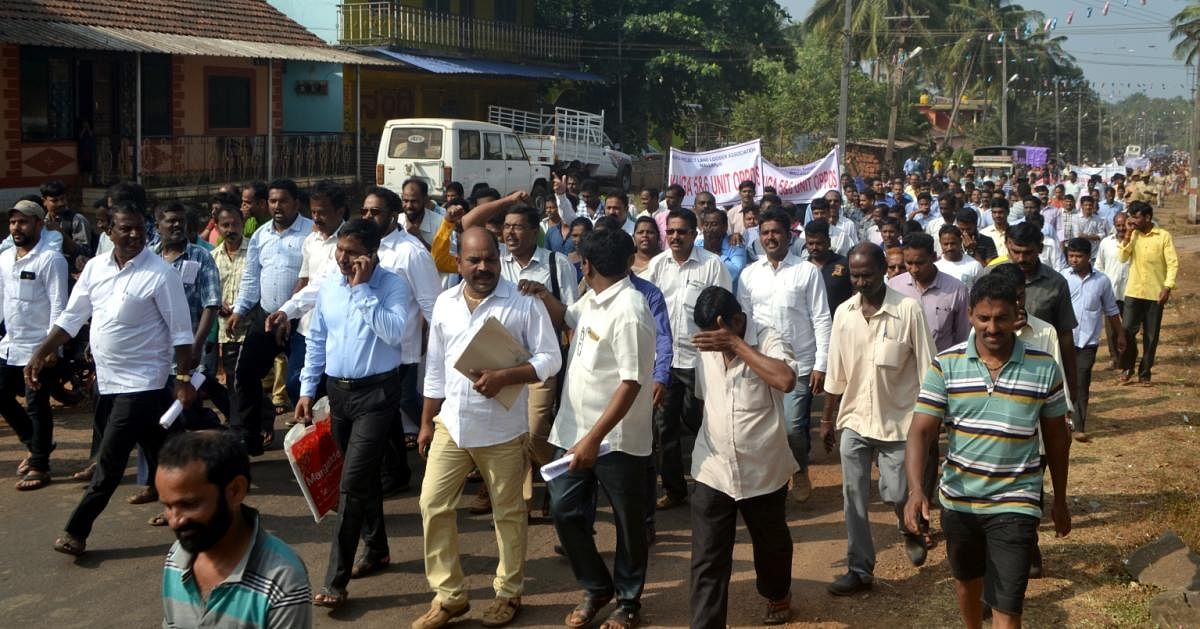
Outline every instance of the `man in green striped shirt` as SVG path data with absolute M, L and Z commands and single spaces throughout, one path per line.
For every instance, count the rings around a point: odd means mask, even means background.
M 941 352 L 926 371 L 908 435 L 906 465 L 910 491 L 905 508 L 905 526 L 915 532 L 927 525 L 930 500 L 920 487 L 928 446 L 937 438 L 939 424 L 946 424 L 949 446 L 940 486 L 941 520 L 960 610 L 966 627 L 977 628 L 982 626 L 981 596 L 993 611 L 993 627 L 1019 627 L 1030 564 L 1042 511 L 1043 460 L 1039 452 L 1039 433 L 1043 439 L 1054 490 L 1052 514 L 1057 536 L 1066 536 L 1071 527 L 1066 491 L 1070 436 L 1063 418 L 1067 410 L 1061 371 L 1051 355 L 1024 345 L 1015 335 L 1018 318 L 1016 286 L 998 274 L 988 274 L 977 281 L 970 294 L 971 332 L 966 342 Z

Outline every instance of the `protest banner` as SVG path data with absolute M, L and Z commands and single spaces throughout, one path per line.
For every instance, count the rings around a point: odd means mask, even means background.
M 761 160 L 761 187 L 772 186 L 782 201 L 799 204 L 805 204 L 831 190 L 840 189 L 840 170 L 837 151 L 835 147 L 821 159 L 801 166 L 783 167 L 776 166 L 765 159 Z
M 689 152 L 671 148 L 670 153 L 668 179 L 668 185 L 678 184 L 685 190 L 682 207 L 693 207 L 696 193 L 707 191 L 713 194 L 718 204 L 731 204 L 739 201 L 738 184 L 747 180 L 755 182 L 757 190 L 761 192 L 760 167 L 761 155 L 760 140 L 755 140 L 706 152 Z

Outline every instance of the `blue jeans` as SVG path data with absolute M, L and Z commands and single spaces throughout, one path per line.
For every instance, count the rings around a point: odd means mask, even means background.
M 598 458 L 591 469 L 569 472 L 548 482 L 552 515 L 556 529 L 577 580 L 590 598 L 615 597 L 621 607 L 638 611 L 646 577 L 648 550 L 644 523 L 647 459 L 617 451 Z M 597 486 L 605 492 L 613 509 L 617 538 L 613 569 L 611 573 L 596 547 L 592 532 Z M 555 452 L 555 458 L 563 456 L 566 451 L 560 448 Z
M 806 472 L 809 466 L 809 457 L 811 446 L 811 437 L 810 420 L 813 395 L 809 386 L 810 382 L 810 373 L 806 373 L 797 377 L 795 388 L 784 396 L 783 400 L 788 442 L 794 458 L 799 466 L 801 472 Z
M 297 331 L 293 331 L 290 340 L 290 346 L 287 365 L 285 387 L 292 404 L 297 404 L 300 396 L 300 377 L 306 354 L 306 337 Z

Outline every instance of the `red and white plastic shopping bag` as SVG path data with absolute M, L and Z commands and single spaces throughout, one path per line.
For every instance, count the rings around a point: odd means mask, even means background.
M 328 401 L 323 398 L 313 408 L 314 422 L 309 427 L 298 423 L 290 429 L 284 438 L 284 448 L 293 472 L 316 522 L 320 522 L 326 514 L 336 511 L 340 496 L 340 482 L 344 460 L 332 434 L 331 423 L 328 419 Z

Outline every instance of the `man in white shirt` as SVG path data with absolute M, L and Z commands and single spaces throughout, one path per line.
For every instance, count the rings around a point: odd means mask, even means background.
M 119 203 L 112 208 L 110 235 L 115 246 L 112 255 L 96 257 L 87 263 L 51 332 L 32 354 L 25 368 L 26 385 L 36 389 L 43 385 L 38 378 L 50 357 L 91 318 L 90 346 L 96 365 L 96 378 L 100 396 L 97 401 L 95 417 L 102 434 L 96 471 L 83 497 L 53 548 L 57 551 L 77 556 L 83 553 L 94 522 L 118 488 L 134 444 L 143 446 L 152 475 L 165 434 L 157 421 L 174 398 L 189 407 L 197 395 L 190 381 L 190 370 L 194 368 L 192 323 L 180 274 L 146 247 L 146 217 L 131 204 Z M 167 386 L 172 370 L 172 356 L 176 367 L 174 397 Z
M 407 458 L 405 433 L 414 434 L 418 433 L 423 401 L 418 386 L 423 350 L 423 328 L 431 319 L 434 306 L 442 285 L 431 254 L 414 235 L 398 227 L 398 218 L 402 216 L 402 203 L 399 195 L 389 189 L 379 186 L 367 188 L 361 210 L 361 217 L 375 222 L 380 228 L 382 236 L 378 252 L 379 266 L 404 278 L 410 286 L 410 297 L 405 301 L 406 323 L 400 346 L 401 360 L 400 367 L 401 389 L 399 410 L 402 415 L 393 426 L 390 434 L 391 448 L 385 450 L 384 467 L 384 493 L 388 494 L 406 489 L 411 479 L 411 471 Z
M 792 480 L 792 496 L 799 502 L 806 501 L 811 494 L 811 484 L 808 474 L 810 443 L 810 418 L 813 395 L 822 390 L 827 363 L 831 318 L 825 286 L 817 267 L 804 261 L 791 250 L 790 219 L 784 212 L 776 210 L 763 215 L 759 222 L 760 239 L 766 255 L 747 267 L 742 273 L 738 287 L 738 300 L 757 324 L 771 328 L 783 337 L 795 359 L 796 381 L 793 388 L 783 396 L 783 410 L 788 442 L 798 470 Z
M 584 600 L 566 618 L 567 627 L 583 627 L 615 597 L 617 604 L 608 621 L 626 627 L 638 626 L 647 566 L 647 536 L 645 531 L 646 473 L 652 449 L 652 412 L 655 324 L 646 300 L 628 279 L 628 266 L 634 252 L 632 240 L 621 232 L 607 229 L 594 232 L 581 241 L 580 251 L 585 278 L 591 290 L 565 312 L 565 326 L 574 330 L 561 406 L 549 439 L 560 455 L 573 455 L 568 472 L 548 482 L 555 527 L 576 578 L 584 591 Z M 611 573 L 596 547 L 591 525 L 598 484 L 612 503 L 617 533 L 616 555 Z M 612 451 L 600 457 L 601 443 L 607 443 Z M 681 222 L 670 218 L 669 229 Z
M 830 204 L 825 198 L 821 197 L 811 201 L 810 208 L 814 220 L 825 220 L 829 223 L 830 244 L 831 250 L 844 257 L 857 242 L 857 227 L 852 225 L 850 221 L 844 220 L 834 224 L 831 214 Z
M 876 554 L 868 514 L 872 464 L 878 465 L 880 498 L 893 507 L 905 540 L 906 551 L 914 565 L 921 565 L 926 557 L 926 542 L 920 535 L 903 529 L 903 508 L 907 487 L 904 465 L 905 442 L 923 368 L 929 364 L 935 348 L 920 303 L 888 287 L 884 280 L 886 263 L 883 251 L 874 245 L 865 243 L 855 248 L 849 258 L 850 277 L 855 294 L 835 311 L 830 341 L 829 368 L 825 384 L 827 395 L 821 421 L 821 435 L 828 453 L 839 443 L 834 430 L 840 430 L 840 457 L 842 466 L 845 522 L 847 527 L 847 573 L 826 587 L 834 596 L 846 596 L 872 588 Z
M 634 218 L 630 215 L 628 197 L 627 193 L 621 192 L 615 192 L 608 195 L 604 201 L 604 214 L 608 216 L 612 216 L 619 220 L 623 230 L 632 237 L 636 224 Z
M 1111 282 L 1119 311 L 1123 311 L 1125 290 L 1129 275 L 1131 260 L 1121 261 L 1120 248 L 1124 240 L 1128 224 L 1128 217 L 1122 210 L 1113 215 L 1113 232 L 1099 242 L 1095 268 L 1106 275 Z M 1110 370 L 1119 369 L 1118 359 L 1120 355 L 1118 348 L 1118 339 L 1124 335 L 1124 330 L 1106 327 L 1105 335 L 1111 359 Z
M 665 494 L 657 502 L 657 509 L 665 509 L 680 505 L 686 500 L 687 488 L 684 475 L 681 429 L 683 425 L 698 433 L 701 407 L 695 397 L 695 366 L 698 356 L 690 338 L 698 331 L 693 315 L 696 300 L 703 289 L 714 285 L 729 289 L 733 282 L 720 257 L 696 246 L 697 216 L 687 209 L 670 212 L 666 224 L 666 235 L 669 248 L 651 260 L 644 277 L 663 292 L 670 313 L 674 353 L 671 382 L 663 406 L 658 408 L 655 415 L 655 423 L 662 460 L 661 476 Z
M 938 233 L 938 242 L 941 252 L 941 256 L 935 263 L 938 269 L 963 283 L 969 291 L 974 282 L 983 272 L 983 267 L 976 259 L 966 256 L 963 246 L 962 233 L 956 225 L 942 225 Z
M 18 467 L 17 490 L 36 490 L 50 483 L 49 455 L 53 447 L 53 418 L 51 412 L 49 387 L 34 389 L 26 386 L 23 370 L 38 344 L 51 329 L 51 323 L 57 319 L 66 303 L 68 272 L 66 259 L 51 247 L 42 235 L 45 213 L 42 207 L 31 201 L 18 201 L 8 212 L 9 234 L 15 246 L 0 253 L 0 293 L 5 334 L 0 341 L 0 413 L 28 450 Z M 17 403 L 16 395 L 22 395 L 24 404 Z
M 757 592 L 768 601 L 762 624 L 783 624 L 790 619 L 790 594 L 793 547 L 786 514 L 787 485 L 797 467 L 784 445 L 784 394 L 798 382 L 790 343 L 769 327 L 760 325 L 743 311 L 732 294 L 723 288 L 711 287 L 700 293 L 694 314 L 701 331 L 693 339 L 701 354 L 697 369 L 697 391 L 704 401 L 704 420 L 693 451 L 692 474 L 697 483 L 692 498 L 692 542 L 690 592 L 691 628 L 720 629 L 726 627 L 729 588 L 738 512 L 742 515 L 752 541 Z
M 297 330 L 291 331 L 290 356 L 303 357 L 306 352 L 306 339 L 321 283 L 331 272 L 335 272 L 337 267 L 334 258 L 339 233 L 343 225 L 347 210 L 345 193 L 339 185 L 327 180 L 316 183 L 309 196 L 310 207 L 314 229 L 301 241 L 302 259 L 298 277 L 297 291 L 275 312 L 269 316 L 267 322 L 270 327 L 289 325 L 289 321 L 299 319 Z M 293 401 L 300 398 L 300 373 L 304 362 L 302 358 L 288 361 L 287 390 Z M 287 424 L 296 423 L 294 419 Z
M 470 228 L 461 235 L 457 269 L 464 282 L 438 296 L 431 319 L 424 390 L 425 400 L 417 449 L 428 460 L 420 498 L 424 535 L 426 577 L 437 594 L 428 612 L 412 624 L 414 629 L 434 629 L 467 612 L 470 606 L 458 554 L 456 507 L 469 471 L 478 468 L 491 495 L 499 555 L 495 581 L 496 599 L 483 616 L 484 626 L 501 626 L 512 621 L 521 605 L 526 544 L 527 512 L 522 490 L 527 469 L 528 416 L 526 384 L 545 380 L 560 370 L 562 357 L 547 310 L 537 298 L 520 294 L 515 285 L 501 278 L 499 248 L 493 236 L 482 228 Z M 510 368 L 472 372 L 473 382 L 454 367 L 486 321 L 495 318 L 531 356 L 527 361 Z M 508 409 L 495 398 L 503 389 L 513 385 L 521 387 L 514 403 Z

